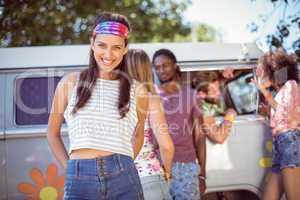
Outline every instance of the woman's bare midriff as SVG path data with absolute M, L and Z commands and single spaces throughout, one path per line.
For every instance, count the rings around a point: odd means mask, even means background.
M 105 151 L 93 149 L 78 149 L 76 150 L 72 150 L 72 152 L 70 154 L 70 159 L 90 159 L 99 157 L 103 157 L 108 156 L 114 154 L 111 152 Z

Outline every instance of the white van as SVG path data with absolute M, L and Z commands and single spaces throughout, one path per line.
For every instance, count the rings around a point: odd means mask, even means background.
M 47 122 L 53 95 L 56 86 L 61 77 L 72 71 L 79 71 L 88 65 L 89 45 L 77 45 L 75 46 L 55 46 L 4 48 L 0 49 L 0 164 L 0 199 L 25 199 L 29 197 L 36 199 L 61 199 L 63 192 L 64 171 L 52 155 L 49 148 L 46 137 Z M 233 99 L 233 104 L 239 112 L 231 134 L 224 144 L 216 145 L 207 140 L 207 193 L 222 191 L 247 191 L 260 198 L 262 189 L 269 171 L 271 162 L 271 134 L 264 117 L 258 115 L 256 111 L 258 99 L 257 94 L 253 93 L 254 99 L 247 112 L 241 108 L 238 102 L 243 102 L 243 97 L 235 88 L 247 77 L 252 75 L 246 74 L 233 81 L 228 89 L 229 96 L 236 99 L 242 98 L 236 103 Z M 154 43 L 150 44 L 132 44 L 129 48 L 143 48 L 151 57 L 158 48 L 168 48 L 174 52 L 186 80 L 190 79 L 196 71 L 221 70 L 228 66 L 238 69 L 246 69 L 251 74 L 258 58 L 263 54 L 254 44 L 226 44 L 204 43 Z M 68 146 L 66 126 L 62 126 L 62 133 L 66 146 Z

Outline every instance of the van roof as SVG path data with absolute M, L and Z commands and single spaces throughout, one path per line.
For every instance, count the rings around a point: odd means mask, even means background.
M 0 49 L 0 69 L 32 68 L 75 66 L 84 66 L 88 64 L 89 45 L 63 45 L 61 46 L 43 46 L 25 47 L 3 48 Z M 129 48 L 137 48 L 144 49 L 151 58 L 155 51 L 161 48 L 167 48 L 174 52 L 179 63 L 189 62 L 216 61 L 234 61 L 246 58 L 251 60 L 257 58 L 263 54 L 254 43 L 246 43 L 242 44 L 238 43 L 135 43 L 130 44 Z

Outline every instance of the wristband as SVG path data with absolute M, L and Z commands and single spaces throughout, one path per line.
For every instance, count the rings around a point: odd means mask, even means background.
M 232 123 L 234 122 L 235 118 L 235 116 L 231 114 L 227 114 L 226 116 L 225 114 L 224 120 L 229 121 Z

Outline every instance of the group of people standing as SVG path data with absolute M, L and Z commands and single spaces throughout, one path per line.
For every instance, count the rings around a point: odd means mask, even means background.
M 109 199 L 124 200 L 147 199 L 151 200 L 168 199 L 182 200 L 186 199 L 197 200 L 206 189 L 206 174 L 205 170 L 206 152 L 206 137 L 217 143 L 223 143 L 229 133 L 236 115 L 235 110 L 229 109 L 225 112 L 224 122 L 217 126 L 210 116 L 203 115 L 203 109 L 196 90 L 181 83 L 181 73 L 175 56 L 169 49 L 160 49 L 155 52 L 151 61 L 142 49 L 128 49 L 128 37 L 130 33 L 130 26 L 128 20 L 122 15 L 111 13 L 102 13 L 97 21 L 91 34 L 90 45 L 90 56 L 88 68 L 78 73 L 77 72 L 66 75 L 57 86 L 48 123 L 48 140 L 53 153 L 66 171 L 66 176 L 64 190 L 64 199 Z M 297 157 L 300 161 L 300 135 L 295 113 L 293 119 L 289 120 L 293 125 L 292 129 L 285 127 L 289 134 L 285 138 L 292 139 L 299 149 L 291 160 Z M 60 128 L 65 118 L 67 123 L 69 135 L 69 151 L 66 150 L 60 135 Z M 300 162 L 287 166 L 295 170 L 289 173 L 288 177 L 299 176 L 299 170 Z M 272 101 L 265 89 L 265 85 L 261 85 L 261 81 L 253 80 L 267 97 Z M 161 84 L 157 86 L 153 83 L 152 66 Z M 295 192 L 293 187 L 289 187 L 290 194 L 294 196 Z M 267 71 L 267 68 L 260 67 L 261 71 Z M 278 169 L 283 170 L 284 165 L 280 165 Z M 268 73 L 263 73 L 262 77 L 266 77 Z M 290 82 L 293 87 L 295 82 Z M 286 112 L 282 108 L 280 112 Z M 275 177 L 275 181 L 280 179 Z

